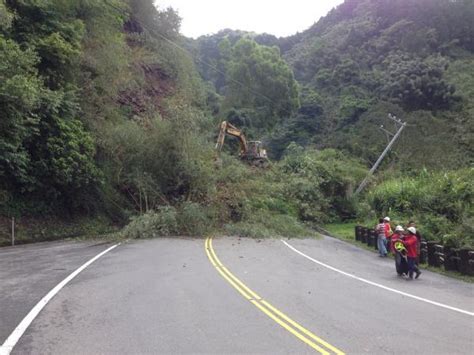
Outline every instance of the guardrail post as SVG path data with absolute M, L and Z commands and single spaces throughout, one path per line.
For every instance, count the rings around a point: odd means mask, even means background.
M 363 243 L 367 243 L 368 235 L 368 228 L 364 227 L 363 226 L 362 231 L 361 242 Z
M 473 276 L 474 274 L 474 251 L 466 249 L 462 249 L 459 251 L 460 261 L 460 271 L 464 274 Z
M 360 241 L 361 240 L 361 236 L 362 226 L 358 225 L 355 228 L 355 237 L 356 241 Z
M 460 261 L 460 258 L 458 254 L 459 250 L 458 249 L 450 248 L 445 246 L 444 250 L 445 256 L 444 264 L 445 270 L 450 271 L 460 271 L 459 265 Z
M 435 247 L 436 244 L 438 244 L 438 242 L 432 241 L 428 241 L 427 244 L 427 250 L 428 264 L 431 266 L 436 266 L 437 264 L 435 252 L 436 252 Z
M 370 242 L 369 246 L 371 246 L 377 249 L 377 233 L 375 229 L 371 229 L 370 232 Z
M 11 245 L 14 246 L 15 244 L 15 219 L 16 218 L 12 217 L 11 230 Z
M 444 263 L 445 261 L 444 246 L 439 244 L 436 244 L 435 247 L 435 265 L 433 266 L 440 267 L 445 264 Z
M 368 229 L 367 241 L 366 242 L 367 246 L 373 246 L 373 229 Z
M 426 263 L 428 258 L 428 254 L 427 243 L 426 241 L 421 241 L 420 246 L 420 263 Z

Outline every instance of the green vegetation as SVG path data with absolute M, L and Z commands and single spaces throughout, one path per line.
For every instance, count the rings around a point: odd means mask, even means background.
M 397 221 L 417 220 L 426 237 L 457 245 L 472 245 L 472 177 L 474 90 L 473 1 L 415 0 L 348 0 L 308 30 L 287 39 L 229 30 L 194 40 L 184 38 L 179 34 L 180 18 L 173 9 L 156 8 L 152 0 L 52 0 L 34 1 L 0 0 L 0 217 L 21 217 L 23 231 L 34 230 L 37 219 L 60 221 L 57 236 L 88 233 L 88 221 L 100 221 L 100 232 L 126 226 L 120 235 L 131 238 L 222 233 L 254 237 L 314 235 L 313 226 L 356 219 L 372 223 L 379 215 L 390 214 Z M 263 140 L 273 161 L 270 168 L 260 170 L 247 166 L 235 157 L 236 142 L 229 138 L 221 158 L 222 164 L 216 164 L 213 147 L 218 124 L 224 119 L 243 129 L 248 138 Z M 389 112 L 410 123 L 395 148 L 387 157 L 365 194 L 356 199 L 351 195 L 386 144 L 386 136 L 378 129 Z M 81 233 L 68 233 L 71 224 Z
M 278 39 L 273 36 L 227 30 L 211 36 L 203 36 L 193 43 L 199 60 L 199 69 L 203 77 L 214 85 L 218 96 L 226 93 L 226 77 L 213 73 L 205 63 L 210 63 L 225 71 L 232 59 L 227 50 L 244 39 L 263 46 L 278 47 L 284 58 L 290 65 L 299 84 L 299 109 L 268 132 L 256 131 L 252 121 L 236 120 L 254 136 L 263 136 L 272 157 L 281 159 L 294 143 L 304 147 L 295 156 L 304 155 L 305 150 L 335 148 L 338 152 L 337 160 L 349 175 L 353 172 L 353 184 L 359 183 L 363 173 L 341 157 L 358 157 L 367 167 L 373 163 L 387 144 L 387 137 L 379 128 L 382 124 L 389 130 L 393 130 L 386 114 L 392 113 L 410 124 L 381 166 L 379 175 L 373 179 L 367 194 L 355 200 L 346 197 L 350 194 L 347 189 L 337 189 L 334 195 L 343 199 L 328 203 L 323 196 L 317 196 L 309 187 L 317 184 L 318 179 L 308 179 L 308 187 L 299 182 L 296 175 L 287 185 L 296 188 L 289 199 L 297 201 L 299 218 L 307 223 L 320 223 L 354 218 L 371 224 L 379 217 L 388 213 L 403 225 L 410 219 L 416 219 L 426 238 L 441 239 L 456 245 L 472 245 L 471 229 L 473 215 L 471 195 L 460 196 L 457 189 L 472 178 L 465 169 L 474 162 L 472 113 L 474 102 L 472 98 L 474 80 L 472 66 L 474 62 L 472 39 L 474 35 L 472 23 L 474 8 L 472 1 L 412 0 L 380 1 L 359 0 L 345 2 L 309 29 L 292 37 Z M 406 185 L 408 179 L 417 180 L 415 191 L 423 194 L 422 200 L 417 193 L 400 192 L 390 186 Z M 443 183 L 444 171 L 449 181 L 456 175 L 459 183 Z M 339 181 L 346 181 L 344 176 L 338 176 Z M 328 191 L 325 186 L 316 191 Z
M 403 135 L 397 147 L 397 155 L 391 156 L 388 162 L 399 167 L 418 168 L 422 165 L 444 169 L 457 167 L 473 161 L 474 155 L 466 155 L 462 141 L 473 135 L 464 121 L 455 119 L 466 116 L 472 101 L 469 93 L 458 86 L 460 80 L 454 80 L 448 68 L 461 62 L 473 62 L 472 46 L 474 5 L 471 1 L 415 0 L 377 1 L 372 0 L 347 1 L 306 32 L 300 35 L 300 40 L 284 54 L 295 70 L 295 77 L 304 85 L 317 92 L 323 98 L 320 102 L 320 114 L 312 117 L 320 122 L 320 130 L 313 140 L 317 145 L 335 147 L 373 162 L 386 143 L 385 136 L 378 128 L 381 124 L 387 125 L 387 113 L 391 112 L 412 125 Z M 438 152 L 436 161 L 425 162 L 427 149 Z M 448 138 L 449 147 L 442 142 Z
M 50 216 L 44 216 L 41 218 L 26 216 L 15 220 L 15 244 L 61 240 L 69 238 L 74 240 L 81 239 L 92 240 L 96 239 L 101 240 L 106 239 L 108 240 L 117 239 L 119 235 L 119 228 L 110 225 L 110 221 L 106 218 L 101 217 L 81 216 L 70 218 L 66 220 L 62 217 Z M 0 247 L 11 245 L 11 219 L 0 216 Z
M 335 148 L 373 163 L 386 144 L 386 136 L 378 128 L 390 124 L 386 114 L 392 113 L 411 124 L 402 136 L 396 150 L 383 165 L 414 169 L 422 167 L 449 169 L 466 166 L 474 161 L 472 138 L 474 132 L 472 124 L 472 99 L 473 27 L 474 5 L 472 1 L 418 0 L 356 0 L 343 3 L 306 31 L 291 37 L 279 39 L 269 36 L 226 30 L 212 36 L 200 37 L 195 44 L 200 60 L 225 68 L 229 60 L 219 49 L 223 43 L 237 43 L 240 38 L 250 38 L 262 45 L 278 46 L 284 58 L 291 66 L 300 87 L 300 109 L 265 137 L 269 144 L 273 157 L 279 158 L 287 145 L 294 141 L 303 146 L 315 145 L 319 148 Z M 213 82 L 218 93 L 223 93 L 225 80 L 217 80 L 202 63 L 199 68 L 204 78 Z M 436 158 L 426 161 L 427 152 L 436 152 Z
M 328 231 L 332 236 L 335 236 L 342 239 L 350 242 L 354 242 L 355 238 L 354 240 L 355 227 L 358 223 L 350 222 L 347 222 L 343 223 L 336 223 L 326 224 L 324 225 L 324 229 Z
M 426 239 L 443 241 L 447 245 L 458 247 L 467 247 L 474 248 L 473 220 L 474 210 L 474 168 L 445 173 L 431 173 L 425 170 L 416 175 L 410 176 L 402 176 L 396 179 L 390 179 L 383 182 L 367 194 L 367 202 L 375 215 L 391 215 L 395 223 L 406 224 L 409 219 L 417 221 L 422 227 L 423 235 Z
M 218 117 L 224 117 L 232 123 L 241 126 L 245 126 L 254 132 L 263 132 L 273 128 L 294 113 L 299 107 L 298 87 L 291 70 L 281 57 L 278 47 L 270 47 L 260 45 L 250 38 L 241 38 L 234 45 L 225 37 L 219 44 L 218 50 L 221 60 L 222 73 L 213 84 L 218 93 L 222 92 L 222 104 L 217 113 Z
M 160 198 L 166 201 L 170 195 L 199 193 L 198 182 L 191 181 L 196 173 L 193 165 L 199 165 L 202 160 L 187 153 L 203 154 L 194 143 L 202 137 L 193 130 L 202 123 L 204 99 L 199 78 L 189 57 L 182 54 L 160 36 L 177 39 L 180 19 L 172 10 L 158 11 L 150 1 L 80 1 L 74 2 L 52 1 L 30 2 L 1 0 L 2 26 L 0 30 L 0 77 L 0 106 L 2 113 L 0 140 L 0 211 L 7 215 L 49 215 L 104 214 L 113 219 L 121 220 L 137 209 L 154 208 Z M 179 132 L 178 126 L 186 126 Z
M 349 199 L 342 197 L 352 189 L 356 178 L 353 173 L 358 171 L 359 177 L 365 173 L 365 169 L 355 160 L 345 159 L 337 152 L 332 150 L 322 151 L 310 150 L 303 152 L 301 147 L 291 145 L 284 159 L 267 170 L 259 170 L 249 168 L 231 156 L 223 155 L 223 167 L 214 171 L 214 176 L 207 176 L 209 187 L 216 186 L 205 194 L 199 196 L 200 204 L 186 201 L 171 207 L 159 207 L 135 219 L 124 231 L 124 235 L 131 237 L 149 237 L 159 235 L 200 235 L 223 229 L 225 233 L 251 237 L 287 236 L 291 237 L 316 235 L 309 227 L 331 220 L 338 219 L 340 215 L 355 216 L 356 211 Z

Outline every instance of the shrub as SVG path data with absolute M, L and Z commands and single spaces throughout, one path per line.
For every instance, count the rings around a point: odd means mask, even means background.
M 291 144 L 288 148 L 286 156 L 279 166 L 279 172 L 285 187 L 285 196 L 295 204 L 301 220 L 318 223 L 332 221 L 342 218 L 353 218 L 355 214 L 354 204 L 349 199 L 353 189 L 366 173 L 366 169 L 355 159 L 346 157 L 343 153 L 332 149 L 328 149 L 320 151 L 313 149 L 304 150 L 295 144 Z
M 189 128 L 183 128 L 179 122 L 161 121 L 157 118 L 145 124 L 134 122 L 125 122 L 111 128 L 103 141 L 104 150 L 112 162 L 108 174 L 109 182 L 118 185 L 120 191 L 124 192 L 129 200 L 136 210 L 143 211 L 153 210 L 164 204 L 175 204 L 184 199 L 194 201 L 205 201 L 214 188 L 211 146 L 196 132 Z
M 177 213 L 176 208 L 169 206 L 162 207 L 159 207 L 157 211 L 150 211 L 142 215 L 133 218 L 130 224 L 125 227 L 122 233 L 125 237 L 134 239 L 141 238 L 151 238 L 174 235 L 178 232 Z
M 393 212 L 398 212 L 406 215 L 415 214 L 422 212 L 430 214 L 441 215 L 451 222 L 459 222 L 462 218 L 464 212 L 472 209 L 472 201 L 474 198 L 474 169 L 465 169 L 446 173 L 432 173 L 424 171 L 415 176 L 398 178 L 389 180 L 382 183 L 377 186 L 367 194 L 367 200 L 374 209 L 381 214 L 387 214 Z
M 153 238 L 163 236 L 179 235 L 196 236 L 201 236 L 208 232 L 213 228 L 215 221 L 214 216 L 210 213 L 208 208 L 194 202 L 186 201 L 176 207 L 170 206 L 160 206 L 156 211 L 152 210 L 133 218 L 129 224 L 123 229 L 123 236 L 130 238 Z
M 207 209 L 203 206 L 197 203 L 193 202 L 184 202 L 180 207 L 178 216 L 177 216 L 180 233 L 185 235 L 192 236 L 200 236 L 204 235 L 208 231 L 209 231 L 213 224 L 212 216 L 209 216 Z

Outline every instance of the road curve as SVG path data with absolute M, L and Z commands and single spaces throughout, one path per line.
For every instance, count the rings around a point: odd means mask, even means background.
M 134 241 L 116 248 L 88 267 L 55 296 L 34 321 L 14 349 L 12 354 L 47 353 L 56 354 L 97 353 L 315 353 L 314 349 L 254 305 L 224 278 L 206 254 L 204 239 L 180 239 Z M 226 237 L 213 240 L 213 249 L 221 264 L 247 287 L 299 325 L 335 348 L 348 353 L 388 353 L 415 352 L 419 354 L 464 354 L 474 352 L 474 317 L 437 306 L 369 285 L 319 265 L 294 252 L 278 239 L 266 240 L 243 239 Z M 373 282 L 422 298 L 474 312 L 474 285 L 424 271 L 419 280 L 408 282 L 396 276 L 391 260 L 377 258 L 374 254 L 331 238 L 290 241 L 293 247 L 316 260 Z M 57 275 L 47 282 L 46 278 L 30 283 L 30 297 L 20 305 L 12 306 L 12 298 L 5 298 L 11 293 L 18 294 L 22 273 L 0 273 L 0 283 L 10 285 L 11 292 L 1 288 L 0 313 L 1 318 L 5 299 L 9 301 L 10 317 L 0 327 L 0 344 L 16 326 L 19 316 L 26 312 L 25 305 L 44 296 L 45 286 L 37 288 L 42 284 L 52 284 Z M 56 268 L 61 269 L 62 263 L 80 265 L 95 253 L 102 251 L 108 246 L 89 246 L 80 248 L 78 244 L 70 244 L 69 262 L 54 259 Z M 0 266 L 8 265 L 12 252 L 0 251 Z M 34 273 L 35 248 L 31 247 L 30 269 Z M 24 259 L 30 250 L 24 248 L 21 254 Z M 47 260 L 38 258 L 46 270 Z M 13 307 L 17 307 L 16 317 L 11 316 Z
M 259 294 L 271 300 L 275 305 L 319 335 L 348 353 L 378 353 L 465 354 L 474 352 L 474 317 L 438 307 L 369 285 L 340 274 L 312 262 L 292 251 L 279 240 L 258 241 L 241 239 L 220 239 L 215 242 L 215 249 L 226 266 L 245 281 L 250 288 L 259 290 Z M 408 281 L 395 275 L 393 260 L 377 258 L 376 254 L 328 237 L 320 240 L 307 240 L 293 239 L 288 242 L 302 252 L 322 262 L 379 284 L 424 298 L 474 312 L 474 285 L 429 272 L 424 271 L 419 280 Z

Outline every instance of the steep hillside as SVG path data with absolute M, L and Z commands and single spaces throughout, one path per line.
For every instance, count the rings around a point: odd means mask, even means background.
M 0 0 L 0 244 L 7 244 L 10 218 L 16 216 L 21 239 L 28 241 L 105 231 L 110 224 L 127 225 L 122 235 L 135 238 L 175 235 L 201 235 L 215 232 L 257 237 L 313 235 L 312 226 L 343 219 L 370 219 L 385 212 L 396 213 L 401 220 L 413 217 L 430 224 L 433 235 L 455 233 L 454 240 L 470 240 L 473 189 L 472 170 L 462 169 L 444 174 L 449 169 L 469 166 L 473 158 L 473 104 L 474 84 L 471 1 L 411 0 L 381 1 L 369 0 L 347 1 L 310 29 L 288 39 L 229 30 L 193 41 L 180 36 L 180 18 L 173 9 L 158 10 L 152 0 L 56 0 L 34 1 Z M 248 138 L 265 140 L 272 159 L 269 169 L 257 169 L 239 161 L 236 141 L 229 137 L 218 160 L 214 148 L 216 129 L 220 120 L 227 120 L 243 128 Z M 379 185 L 363 200 L 352 199 L 352 193 L 385 145 L 387 137 L 378 129 L 389 112 L 411 123 L 378 174 Z M 426 203 L 412 203 L 419 189 L 422 185 Z M 388 194 L 394 197 L 389 205 L 382 203 Z
M 256 132 L 267 132 L 291 116 L 299 107 L 298 90 L 292 71 L 277 50 L 246 39 L 224 43 L 221 49 L 227 51 L 226 71 L 231 81 L 221 97 L 203 83 L 189 54 L 183 48 L 187 41 L 179 34 L 180 19 L 173 9 L 157 10 L 152 0 L 0 1 L 0 230 L 0 245 L 8 245 L 11 217 L 16 217 L 18 242 L 27 242 L 98 233 L 109 230 L 110 222 L 120 226 L 129 223 L 122 235 L 138 238 L 171 235 L 201 235 L 215 231 L 250 236 L 293 236 L 314 234 L 305 223 L 315 223 L 355 213 L 344 196 L 366 172 L 360 163 L 335 151 L 303 151 L 296 146 L 292 156 L 268 169 L 258 170 L 243 163 L 234 155 L 222 154 L 217 165 L 214 145 L 217 123 L 212 114 L 216 110 L 243 124 L 249 123 Z M 250 88 L 252 92 L 240 90 L 241 85 Z
M 174 180 L 188 181 L 177 168 L 162 174 L 161 168 L 147 165 L 142 159 L 149 143 L 156 150 L 172 152 L 183 148 L 172 142 L 155 142 L 167 129 L 179 137 L 179 132 L 174 132 L 173 125 L 187 126 L 194 133 L 202 123 L 205 104 L 201 80 L 190 57 L 169 41 L 180 41 L 179 29 L 180 19 L 172 9 L 158 11 L 151 1 L 123 0 L 95 0 L 67 2 L 52 0 L 38 2 L 1 0 L 0 5 L 0 109 L 2 116 L 0 123 L 0 213 L 4 215 L 105 213 L 119 219 L 127 210 L 144 209 L 143 195 L 148 209 L 170 196 L 187 193 L 187 188 L 175 186 Z M 177 152 L 175 156 L 154 160 L 164 165 L 181 162 L 184 153 Z M 158 185 L 161 190 L 152 196 Z
M 412 0 L 379 1 L 367 0 L 354 0 L 345 2 L 308 30 L 302 33 L 294 44 L 283 55 L 294 69 L 295 77 L 310 94 L 308 100 L 302 97 L 303 106 L 308 106 L 317 114 L 303 115 L 303 123 L 317 121 L 316 136 L 310 140 L 318 145 L 338 147 L 373 162 L 386 142 L 385 135 L 377 128 L 382 124 L 387 125 L 386 114 L 390 112 L 412 124 L 404 133 L 396 150 L 396 160 L 405 165 L 445 168 L 467 165 L 473 161 L 473 126 L 472 121 L 474 74 L 474 5 L 473 1 Z M 298 130 L 299 123 L 295 121 L 295 128 L 289 128 Z

